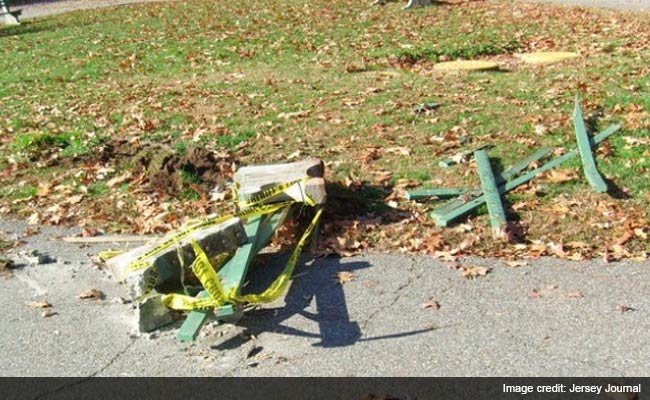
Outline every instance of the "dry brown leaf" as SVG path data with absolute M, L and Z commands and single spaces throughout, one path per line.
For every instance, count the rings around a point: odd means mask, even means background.
M 440 309 L 440 305 L 434 298 L 430 298 L 429 300 L 422 304 L 421 303 L 421 308 L 425 309 L 429 309 L 433 311 L 436 311 Z
M 29 308 L 34 309 L 40 309 L 49 308 L 53 305 L 46 301 L 28 301 L 30 302 L 26 302 L 26 304 Z
M 46 318 L 59 314 L 57 312 L 50 310 L 46 310 L 41 313 L 41 317 Z
M 87 289 L 77 296 L 78 299 L 87 300 L 85 299 L 92 300 L 101 300 L 105 297 L 104 293 L 96 289 Z
M 514 268 L 516 268 L 526 266 L 529 264 L 527 263 L 529 262 L 512 260 L 513 261 L 507 261 L 505 262 L 507 266 Z
M 342 285 L 353 281 L 356 279 L 356 275 L 354 273 L 347 271 L 343 271 L 336 273 L 334 277 L 335 282 Z
M 619 312 L 623 313 L 631 311 L 635 311 L 635 308 L 622 304 L 618 304 L 616 308 Z
M 477 266 L 464 266 L 460 268 L 461 274 L 464 278 L 468 279 L 472 279 L 483 276 L 487 275 L 491 270 L 490 268 Z
M 576 291 L 569 292 L 567 295 L 567 297 L 574 299 L 578 299 L 583 297 L 584 296 L 582 291 L 578 290 L 574 290 Z
M 393 173 L 390 171 L 379 170 L 374 173 L 375 177 L 375 180 L 377 183 L 384 184 L 388 182 L 392 179 Z
M 579 176 L 577 174 L 574 170 L 564 169 L 552 169 L 545 174 L 546 181 L 553 183 L 560 183 L 570 181 L 575 179 Z
M 284 113 L 282 113 L 278 114 L 278 118 L 281 119 L 289 120 L 290 119 L 301 118 L 309 116 L 311 112 L 310 110 L 302 110 L 300 111 Z
M 383 150 L 387 153 L 391 153 L 404 156 L 410 156 L 411 152 L 411 149 L 407 147 L 400 146 L 396 146 L 394 147 L 390 147 Z

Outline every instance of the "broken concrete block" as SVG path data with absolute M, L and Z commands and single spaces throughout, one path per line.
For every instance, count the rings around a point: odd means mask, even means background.
M 173 318 L 169 309 L 161 302 L 161 296 L 151 296 L 142 301 L 138 306 L 138 320 L 139 330 L 142 332 L 150 332 L 173 322 Z
M 144 259 L 150 266 L 130 272 L 130 265 L 151 250 L 166 242 L 169 237 L 163 238 L 155 242 L 134 249 L 128 252 L 109 259 L 107 263 L 112 276 L 126 287 L 129 299 L 135 299 L 146 293 L 149 289 L 153 288 L 160 293 L 167 293 L 177 290 L 181 284 L 183 267 L 189 267 L 195 259 L 195 254 L 191 244 L 192 239 L 196 241 L 209 257 L 226 252 L 233 252 L 248 240 L 240 218 L 233 218 L 218 225 L 195 231 L 180 241 L 163 249 L 155 255 Z
M 234 174 L 234 181 L 238 186 L 239 201 L 245 201 L 265 190 L 277 185 L 309 177 L 307 181 L 303 184 L 293 186 L 284 193 L 277 195 L 265 202 L 270 203 L 286 201 L 293 199 L 301 202 L 305 193 L 317 204 L 325 204 L 326 194 L 324 177 L 324 163 L 319 159 L 308 159 L 303 161 L 292 163 L 243 167 Z

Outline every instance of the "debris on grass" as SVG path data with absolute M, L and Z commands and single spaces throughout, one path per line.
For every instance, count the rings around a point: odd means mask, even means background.
M 580 54 L 572 52 L 537 52 L 533 53 L 529 53 L 515 54 L 523 63 L 533 65 L 547 65 L 554 64 L 569 60 L 575 59 L 580 57 Z

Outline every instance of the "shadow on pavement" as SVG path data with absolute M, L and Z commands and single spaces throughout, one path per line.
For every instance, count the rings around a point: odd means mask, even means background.
M 339 272 L 352 272 L 371 267 L 368 262 L 357 262 L 341 263 L 339 258 L 316 258 L 311 266 L 305 266 L 303 261 L 295 273 L 295 278 L 285 298 L 285 307 L 249 310 L 237 324 L 247 329 L 249 334 L 256 335 L 265 332 L 279 332 L 289 335 L 318 339 L 321 341 L 311 344 L 317 347 L 331 348 L 349 346 L 361 341 L 371 341 L 409 336 L 429 331 L 429 329 L 401 332 L 388 335 L 361 339 L 363 334 L 358 322 L 350 319 L 343 285 L 335 281 L 334 277 Z M 285 325 L 286 320 L 298 315 L 318 324 L 318 333 L 311 332 Z M 285 263 L 273 261 L 264 265 L 264 273 L 254 272 L 254 276 L 264 276 L 268 280 L 272 280 Z M 255 292 L 260 282 L 251 282 L 250 291 Z M 307 310 L 315 303 L 315 312 Z

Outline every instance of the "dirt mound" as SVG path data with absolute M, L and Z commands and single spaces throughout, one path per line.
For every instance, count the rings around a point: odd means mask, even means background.
M 135 144 L 125 139 L 113 139 L 104 144 L 100 153 L 95 156 L 102 162 L 120 165 L 130 165 L 135 173 L 144 173 L 147 180 L 143 183 L 149 187 L 144 189 L 167 194 L 171 196 L 177 196 L 188 190 L 201 194 L 210 192 L 214 187 L 232 179 L 235 158 L 234 154 L 224 151 L 213 151 L 204 147 L 192 146 L 185 148 L 173 148 L 165 144 L 146 142 Z

